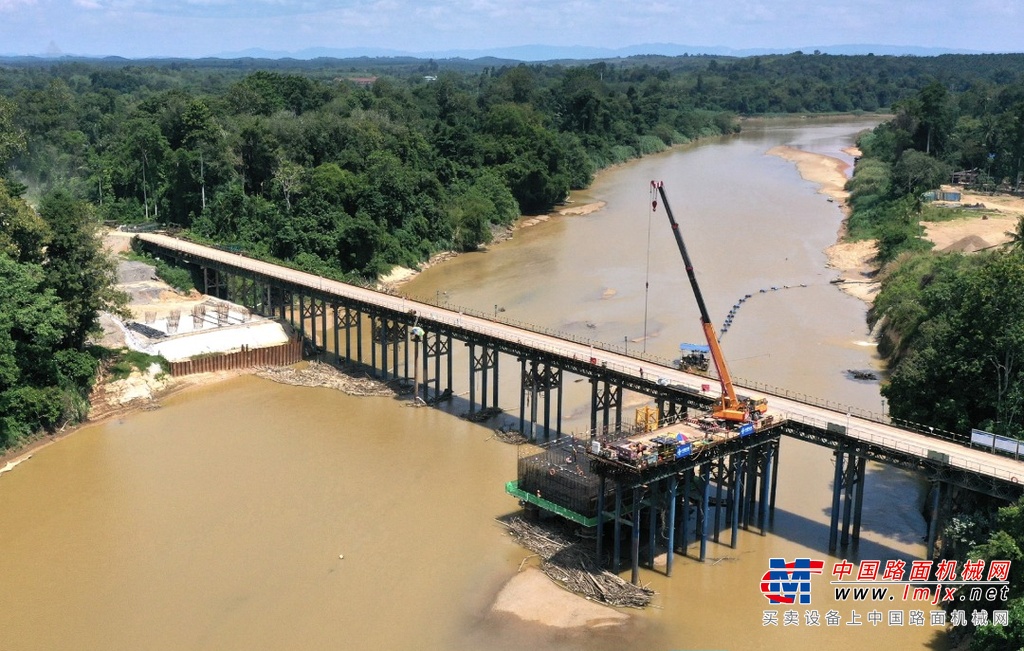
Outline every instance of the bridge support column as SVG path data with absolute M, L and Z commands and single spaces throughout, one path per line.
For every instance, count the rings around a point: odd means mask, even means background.
M 326 350 L 326 303 L 311 296 L 309 300 L 308 304 L 303 305 L 303 300 L 300 296 L 300 301 L 302 317 L 302 326 L 304 329 L 307 319 L 309 322 L 309 332 L 310 340 L 314 349 L 318 351 L 322 350 Z M 318 340 L 317 331 L 317 322 L 318 316 L 322 322 L 321 332 L 324 340 L 322 346 Z
M 539 392 L 543 392 L 544 412 L 544 434 L 546 439 L 550 439 L 552 433 L 550 420 L 551 410 L 551 390 L 557 388 L 558 398 L 556 409 L 556 422 L 555 437 L 561 436 L 562 420 L 562 370 L 542 361 L 530 360 L 528 369 L 526 357 L 520 357 L 522 371 L 521 380 L 520 413 L 520 433 L 527 437 L 525 406 L 529 399 L 531 410 L 531 414 L 528 438 L 532 441 L 536 440 L 536 430 Z
M 663 395 L 656 398 L 656 405 L 658 409 L 659 419 L 659 426 L 666 426 L 670 424 L 684 419 L 687 414 L 687 408 L 670 397 Z
M 622 486 L 620 481 L 615 480 L 615 507 L 613 533 L 614 537 L 613 542 L 613 556 L 612 571 L 617 574 L 620 570 L 621 550 L 621 529 L 623 498 L 622 493 Z
M 726 481 L 725 474 L 725 456 L 719 458 L 714 466 L 715 472 L 715 508 L 713 538 L 715 543 L 720 543 L 721 516 L 723 492 L 724 485 Z
M 332 302 L 331 307 L 332 316 L 333 344 L 333 350 L 336 362 L 340 364 L 342 359 L 340 348 L 339 315 L 339 306 L 336 302 Z
M 859 541 L 859 537 L 866 458 L 857 455 L 856 450 L 848 447 L 836 449 L 836 462 L 833 484 L 833 494 L 829 541 L 829 551 L 834 552 L 837 548 L 837 543 L 845 548 L 851 541 L 850 531 L 851 515 L 854 520 L 854 529 L 853 542 Z M 840 536 L 840 509 L 842 509 L 842 527 Z
M 591 378 L 592 390 L 591 419 L 591 429 L 596 431 L 598 427 L 597 420 L 598 411 L 602 412 L 602 422 L 605 432 L 611 425 L 611 409 L 615 409 L 615 425 L 622 423 L 622 385 L 614 385 L 606 378 Z
M 837 547 L 839 513 L 842 490 L 843 469 L 845 461 L 845 452 L 842 448 L 835 450 L 835 464 L 833 482 L 833 490 L 829 537 L 829 553 L 836 551 Z
M 424 400 L 428 402 L 427 391 L 429 384 L 429 359 L 434 358 L 434 373 L 433 377 L 434 389 L 433 401 L 436 402 L 442 399 L 442 394 L 440 386 L 441 370 L 441 357 L 448 357 L 448 374 L 445 395 L 451 396 L 451 385 L 452 381 L 451 374 L 451 333 L 429 332 L 424 333 L 423 342 L 423 352 Z
M 631 583 L 638 586 L 639 580 L 639 557 L 640 535 L 640 516 L 641 510 L 640 487 L 634 487 L 632 491 L 632 511 L 631 534 Z
M 683 478 L 682 517 L 679 523 L 679 533 L 680 547 L 684 555 L 687 553 L 688 545 L 689 522 L 691 513 L 691 492 L 695 471 L 693 467 L 684 472 Z
M 371 365 L 376 370 L 376 352 L 375 345 L 379 345 L 381 357 L 380 377 L 387 381 L 389 372 L 388 365 L 388 353 L 390 348 L 392 361 L 391 372 L 394 377 L 398 378 L 398 345 L 407 339 L 407 325 L 381 315 L 371 314 Z
M 751 450 L 748 454 L 746 466 L 747 475 L 744 481 L 745 495 L 743 499 L 743 529 L 748 531 L 754 519 L 757 496 L 758 474 L 759 466 L 757 454 L 756 450 Z
M 708 533 L 708 512 L 710 499 L 711 473 L 711 462 L 707 462 L 701 466 L 701 474 L 703 479 L 702 498 L 702 503 L 701 510 L 698 515 L 699 519 L 700 539 L 700 553 L 699 560 L 704 563 L 706 556 Z
M 675 540 L 676 516 L 678 477 L 674 475 L 668 478 L 668 493 L 667 504 L 668 508 L 667 519 L 667 542 L 666 565 L 666 576 L 671 576 L 673 567 L 673 561 L 675 553 L 675 548 L 674 544 Z
M 295 324 L 294 313 L 294 302 L 295 298 L 290 290 L 285 289 L 280 291 L 281 307 L 281 318 L 294 328 Z
M 930 501 L 929 516 L 927 535 L 927 559 L 933 559 L 935 554 L 935 547 L 938 529 L 940 524 L 942 506 L 949 491 L 949 487 L 947 483 L 940 480 L 932 482 L 932 487 L 930 493 Z
M 227 300 L 227 276 L 215 269 L 202 267 L 202 273 L 204 289 L 203 293 L 220 299 Z
M 772 459 L 774 455 L 774 446 L 770 445 L 765 445 L 758 448 L 760 458 L 761 472 L 761 481 L 758 525 L 761 531 L 761 536 L 766 535 L 769 506 L 769 496 L 773 483 L 775 480 L 772 471 Z
M 857 472 L 856 470 L 857 481 L 855 497 L 855 505 L 853 517 L 853 529 L 852 538 L 856 544 L 859 540 L 861 525 L 863 503 L 865 480 L 866 463 L 867 459 L 862 456 L 857 460 Z
M 730 456 L 730 482 L 728 499 L 729 503 L 729 512 L 731 523 L 731 531 L 730 548 L 736 549 L 738 541 L 738 528 L 741 509 L 741 497 L 743 493 L 744 478 L 746 469 L 747 453 L 742 452 Z
M 470 368 L 469 415 L 475 414 L 476 408 L 476 372 L 480 371 L 482 376 L 481 383 L 481 409 L 486 410 L 488 406 L 488 371 L 491 370 L 493 374 L 493 407 L 498 408 L 498 352 L 496 347 L 485 344 L 480 344 L 480 354 L 476 352 L 477 344 L 473 342 L 467 342 L 470 352 Z
M 648 522 L 648 565 L 650 569 L 654 570 L 654 565 L 656 553 L 656 526 L 658 518 L 658 505 L 661 492 L 659 489 L 661 482 L 654 482 L 649 485 L 648 510 L 649 517 Z
M 606 479 L 604 475 L 599 476 L 597 503 L 596 528 L 596 558 L 599 567 L 603 567 L 603 547 L 604 525 L 605 494 L 606 488 Z
M 772 481 L 770 494 L 769 517 L 769 524 L 774 525 L 774 519 L 778 478 L 779 459 L 781 446 L 781 437 L 773 444 L 772 465 Z M 859 532 L 859 525 L 857 529 Z
M 362 326 L 363 320 L 361 314 L 357 311 L 354 318 L 356 326 L 357 363 L 362 364 L 363 362 L 363 356 L 362 341 L 363 343 Z M 346 339 L 348 342 L 348 332 L 346 332 Z M 346 308 L 346 312 L 348 312 L 348 308 Z M 372 341 L 371 343 L 371 350 L 372 348 Z M 348 348 L 348 343 L 346 345 Z
M 408 327 L 395 319 L 390 322 L 392 328 L 390 342 L 391 346 L 392 360 L 391 368 L 393 376 L 396 380 L 399 376 L 399 345 L 408 341 Z M 408 368 L 408 363 L 405 369 L 407 376 Z
M 321 307 L 319 307 L 319 312 L 321 312 L 321 333 L 324 339 L 324 343 L 321 346 L 321 351 L 327 353 L 327 298 L 321 298 Z

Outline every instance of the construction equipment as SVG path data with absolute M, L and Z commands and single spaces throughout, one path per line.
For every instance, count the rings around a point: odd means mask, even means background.
M 669 205 L 662 181 L 651 181 L 652 195 L 655 191 L 660 197 L 667 215 L 679 250 L 683 259 L 686 270 L 700 313 L 702 327 L 710 350 L 710 354 L 718 375 L 721 386 L 721 398 L 712 410 L 712 417 L 736 423 L 748 422 L 752 417 L 752 411 L 761 415 L 767 408 L 767 402 L 758 398 L 756 407 L 752 409 L 751 401 L 738 399 L 716 333 L 715 328 L 711 321 L 677 222 L 674 217 Z M 652 210 L 657 210 L 657 199 L 652 197 Z

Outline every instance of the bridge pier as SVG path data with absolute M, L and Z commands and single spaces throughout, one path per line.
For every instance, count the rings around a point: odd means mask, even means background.
M 950 484 L 941 480 L 937 480 L 932 482 L 930 494 L 930 503 L 929 516 L 927 535 L 927 559 L 933 559 L 935 555 L 935 548 L 938 530 L 941 523 L 941 513 L 950 493 Z
M 389 370 L 388 365 L 388 355 L 390 346 L 391 360 L 391 372 L 394 378 L 398 378 L 398 368 L 399 364 L 398 351 L 399 344 L 407 339 L 407 326 L 394 318 L 389 318 L 381 314 L 371 314 L 371 366 L 377 373 L 376 362 L 376 345 L 380 346 L 381 363 L 379 376 L 384 380 L 388 379 Z
M 493 395 L 492 406 L 498 408 L 498 351 L 495 346 L 484 343 L 478 344 L 471 341 L 467 343 L 470 351 L 469 415 L 475 414 L 476 408 L 476 372 L 481 372 L 481 409 L 485 411 L 488 407 L 488 370 L 492 370 L 493 380 Z M 479 344 L 480 350 L 478 355 L 476 351 Z
M 631 546 L 631 583 L 638 586 L 639 580 L 639 558 L 640 536 L 640 523 L 641 507 L 640 490 L 639 486 L 634 486 L 632 492 Z
M 423 348 L 423 371 L 424 401 L 429 402 L 428 395 L 430 358 L 434 360 L 434 372 L 433 376 L 434 390 L 434 402 L 439 401 L 442 396 L 440 385 L 442 357 L 447 359 L 447 375 L 445 393 L 450 396 L 452 389 L 452 336 L 450 332 L 445 333 L 425 331 L 422 342 Z
M 613 558 L 612 571 L 617 574 L 620 570 L 621 540 L 621 518 L 623 502 L 622 489 L 621 481 L 616 480 L 614 493 L 615 505 L 615 517 L 613 525 Z
M 730 457 L 729 467 L 730 480 L 728 500 L 729 500 L 729 516 L 731 528 L 730 548 L 736 549 L 738 541 L 738 533 L 741 509 L 741 497 L 743 493 L 744 479 L 748 456 L 748 452 L 739 452 Z
M 656 526 L 658 518 L 659 498 L 661 492 L 659 489 L 662 481 L 658 481 L 649 484 L 648 511 L 649 516 L 648 521 L 648 567 L 653 570 L 656 554 Z
M 658 410 L 659 418 L 659 427 L 665 426 L 671 423 L 683 420 L 687 415 L 687 405 L 677 402 L 673 397 L 663 394 L 656 397 L 656 406 Z
M 611 416 L 611 409 L 615 410 L 614 422 L 617 424 L 622 422 L 622 386 L 614 384 L 606 377 L 595 377 L 590 379 L 592 387 L 591 414 L 591 430 L 596 431 L 598 427 L 597 420 L 598 411 L 602 413 L 602 422 L 604 430 L 608 430 L 612 423 Z
M 693 467 L 684 471 L 683 477 L 682 517 L 679 523 L 679 539 L 681 552 L 685 555 L 689 543 L 688 534 L 689 532 L 688 525 L 691 513 L 691 490 L 693 486 L 695 470 Z
M 706 560 L 706 556 L 708 535 L 708 513 L 710 500 L 711 474 L 711 462 L 705 462 L 701 467 L 701 474 L 703 478 L 703 482 L 701 500 L 701 507 L 698 513 L 698 527 L 700 539 L 700 544 L 699 559 L 702 563 Z
M 603 566 L 603 544 L 605 500 L 606 484 L 606 477 L 602 474 L 599 478 L 597 500 L 596 529 L 596 558 L 599 566 Z
M 204 289 L 204 294 L 226 300 L 227 287 L 226 274 L 223 274 L 215 268 L 201 267 Z
M 303 333 L 307 319 L 309 322 L 309 337 L 313 347 L 317 351 L 326 350 L 326 302 L 311 296 L 308 299 L 308 304 L 304 304 L 303 298 L 300 295 L 300 302 L 302 318 L 301 325 Z M 321 334 L 324 341 L 322 345 L 318 340 L 317 325 L 318 316 L 322 321 Z
M 531 441 L 537 441 L 536 430 L 539 400 L 538 392 L 542 392 L 544 405 L 543 426 L 545 439 L 550 439 L 552 431 L 550 423 L 551 407 L 551 390 L 557 389 L 555 438 L 560 437 L 562 429 L 562 408 L 563 404 L 562 389 L 562 370 L 546 362 L 535 360 L 529 360 L 529 370 L 527 366 L 527 358 L 519 357 L 521 368 L 520 415 L 519 432 Z M 526 430 L 526 404 L 529 399 L 531 411 L 529 434 Z
M 835 470 L 833 482 L 833 494 L 829 538 L 829 553 L 836 551 L 838 543 L 845 548 L 851 541 L 850 526 L 852 515 L 854 523 L 852 539 L 854 543 L 859 541 L 860 528 L 863 500 L 863 488 L 867 458 L 858 454 L 856 449 L 851 447 L 838 447 L 835 452 Z M 842 508 L 842 529 L 840 534 L 840 508 Z
M 717 463 L 713 464 L 710 469 L 713 473 L 715 482 L 715 501 L 714 520 L 713 539 L 716 544 L 720 542 L 723 489 L 726 482 L 725 463 L 725 456 L 717 458 Z
M 666 571 L 666 576 L 671 576 L 673 567 L 673 561 L 675 553 L 674 544 L 675 540 L 678 476 L 674 475 L 668 479 L 668 492 L 667 503 L 668 507 L 667 522 L 667 532 Z

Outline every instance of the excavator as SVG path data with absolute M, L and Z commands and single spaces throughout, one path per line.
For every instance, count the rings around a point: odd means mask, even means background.
M 685 267 L 700 313 L 701 322 L 711 355 L 721 386 L 721 398 L 713 407 L 712 414 L 714 418 L 733 423 L 745 423 L 767 411 L 767 401 L 762 398 L 738 398 L 719 343 L 714 326 L 711 321 L 688 254 L 679 227 L 670 208 L 663 183 L 659 181 L 651 181 L 652 210 L 656 212 L 658 201 L 654 195 L 660 196 Z

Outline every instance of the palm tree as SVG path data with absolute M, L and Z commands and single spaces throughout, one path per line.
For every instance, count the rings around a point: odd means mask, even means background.
M 1006 245 L 1010 251 L 1019 252 L 1024 252 L 1024 215 L 1018 219 L 1018 220 L 1015 230 L 1004 232 L 1010 238 Z

